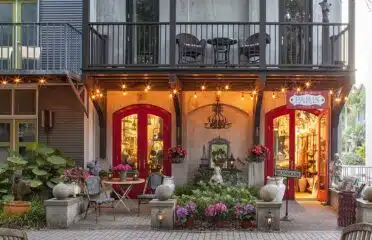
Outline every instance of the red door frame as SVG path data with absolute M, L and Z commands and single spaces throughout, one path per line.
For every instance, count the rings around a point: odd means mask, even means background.
M 113 129 L 112 127 L 113 135 L 113 157 L 112 161 L 113 167 L 121 163 L 121 134 L 122 130 L 121 121 L 124 117 L 134 114 L 138 114 L 138 129 L 137 127 L 138 135 L 137 143 L 138 147 L 137 152 L 137 157 L 138 161 L 137 165 L 140 177 L 145 178 L 148 176 L 147 151 L 147 115 L 149 114 L 157 116 L 163 119 L 163 174 L 171 177 L 171 163 L 168 157 L 167 152 L 170 147 L 171 143 L 171 113 L 159 107 L 153 105 L 147 104 L 138 104 L 125 107 L 113 113 Z
M 265 145 L 269 148 L 271 155 L 270 153 L 266 162 L 264 171 L 265 179 L 265 183 L 268 176 L 274 176 L 274 154 L 272 154 L 273 150 L 274 141 L 273 130 L 273 120 L 278 117 L 289 114 L 289 157 L 290 161 L 289 165 L 290 169 L 295 169 L 295 136 L 296 138 L 295 129 L 295 113 L 296 109 L 288 109 L 286 105 L 283 105 L 270 111 L 266 113 L 265 118 Z M 295 183 L 294 179 L 289 179 L 288 186 L 288 191 L 285 195 L 290 199 L 294 199 L 295 195 L 294 187 Z M 309 112 L 319 117 L 322 113 L 326 113 L 326 110 L 308 109 L 307 110 L 299 109 L 300 110 Z

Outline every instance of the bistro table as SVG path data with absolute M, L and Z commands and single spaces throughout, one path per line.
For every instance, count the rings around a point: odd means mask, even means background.
M 112 189 L 114 193 L 118 198 L 119 200 L 115 207 L 116 207 L 121 203 L 123 204 L 126 209 L 130 212 L 132 211 L 130 209 L 125 202 L 126 201 L 130 200 L 129 194 L 134 185 L 136 185 L 141 184 L 145 182 L 145 179 L 140 178 L 136 180 L 134 180 L 131 178 L 126 179 L 128 180 L 122 181 L 118 178 L 115 178 L 111 179 L 106 179 L 102 180 L 102 183 L 108 185 L 118 185 L 122 191 L 124 195 L 120 195 L 120 194 L 118 191 L 117 192 L 113 186 Z
M 217 64 L 230 64 L 230 52 L 231 46 L 236 44 L 239 42 L 236 40 L 223 37 L 221 38 L 222 37 L 218 38 L 215 38 L 207 40 L 207 43 L 213 45 L 214 51 L 214 63 Z

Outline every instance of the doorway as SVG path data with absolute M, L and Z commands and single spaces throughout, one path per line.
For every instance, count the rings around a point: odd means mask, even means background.
M 171 114 L 167 111 L 161 108 L 151 105 L 143 104 L 139 104 L 123 108 L 113 114 L 113 167 L 123 162 L 125 162 L 137 168 L 141 178 L 146 178 L 151 172 L 162 171 L 164 175 L 171 176 L 171 163 L 167 153 L 171 143 Z M 138 194 L 143 189 L 143 185 L 131 191 Z
M 266 146 L 270 149 L 271 153 L 265 167 L 265 176 L 273 176 L 275 168 L 287 169 L 300 171 L 302 176 L 300 179 L 289 179 L 288 183 L 289 189 L 286 195 L 289 199 L 306 200 L 314 199 L 322 202 L 327 201 L 328 189 L 328 116 L 327 111 L 319 110 L 300 110 L 288 109 L 285 105 L 267 113 L 266 118 Z

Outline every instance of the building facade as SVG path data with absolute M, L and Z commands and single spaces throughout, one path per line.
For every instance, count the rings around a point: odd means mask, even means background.
M 8 1 L 0 1 L 0 78 L 1 82 L 0 93 L 0 161 L 5 162 L 10 150 L 23 153 L 27 144 L 37 141 L 60 150 L 67 155 L 72 157 L 78 164 L 84 165 L 84 123 L 87 119 L 86 111 L 87 94 L 81 80 L 81 73 L 82 9 L 83 5 L 82 1 L 70 0 L 66 1 L 44 0 L 12 0 Z

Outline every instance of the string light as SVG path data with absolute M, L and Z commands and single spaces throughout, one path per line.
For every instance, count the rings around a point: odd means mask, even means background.
M 173 89 L 173 94 L 176 95 L 178 91 L 176 90 L 178 89 Z
M 218 90 L 217 93 L 218 96 L 222 95 L 221 94 L 221 90 Z
M 196 93 L 195 91 L 193 97 L 196 98 L 198 97 Z
M 342 98 L 339 97 L 335 98 L 335 101 L 339 103 L 340 101 L 341 103 L 341 99 Z
M 39 83 L 40 85 L 44 85 L 46 82 L 47 81 L 43 78 L 41 78 L 40 80 L 39 78 Z
M 282 94 L 283 93 L 287 90 L 283 87 L 281 89 Z
M 150 84 L 146 84 L 148 85 L 146 86 L 144 91 L 147 92 L 151 89 L 151 88 Z
M 255 91 L 254 89 L 252 92 L 253 95 L 256 95 L 257 93 L 256 89 Z
M 305 84 L 305 85 L 308 89 L 311 85 L 311 82 L 309 81 L 308 80 Z
M 225 90 L 229 90 L 230 88 L 231 87 L 227 84 L 226 86 L 225 84 Z
M 202 85 L 201 88 L 202 91 L 206 90 L 206 86 L 204 85 Z
M 250 100 L 254 100 L 254 98 L 252 94 L 250 97 Z
M 347 101 L 348 99 L 347 95 L 346 97 L 345 95 L 344 100 Z
M 149 90 L 147 87 L 143 90 L 146 92 L 150 91 Z
M 272 93 L 272 98 L 275 99 L 277 98 L 275 97 L 277 97 L 275 92 Z
M 241 100 L 244 100 L 245 99 L 244 94 L 245 93 L 242 93 Z
M 127 95 L 127 91 L 125 89 L 122 93 L 123 96 L 126 96 Z
M 173 95 L 170 91 L 169 96 L 171 98 L 173 98 Z
M 92 100 L 99 99 L 103 97 L 103 95 L 102 91 L 98 88 L 95 88 L 97 89 L 93 91 L 92 96 L 91 95 Z
M 15 84 L 19 84 L 21 81 L 22 80 L 18 77 L 17 76 L 14 80 Z
M 299 88 L 298 86 L 296 89 L 297 92 L 300 92 L 301 90 L 300 86 Z
M 124 90 L 127 88 L 126 84 L 122 84 L 121 88 Z
M 2 80 L 1 83 L 3 86 L 7 85 L 8 83 L 8 81 L 6 80 Z
M 330 91 L 329 89 L 329 94 L 332 95 L 334 94 L 332 93 L 334 93 L 332 89 Z

